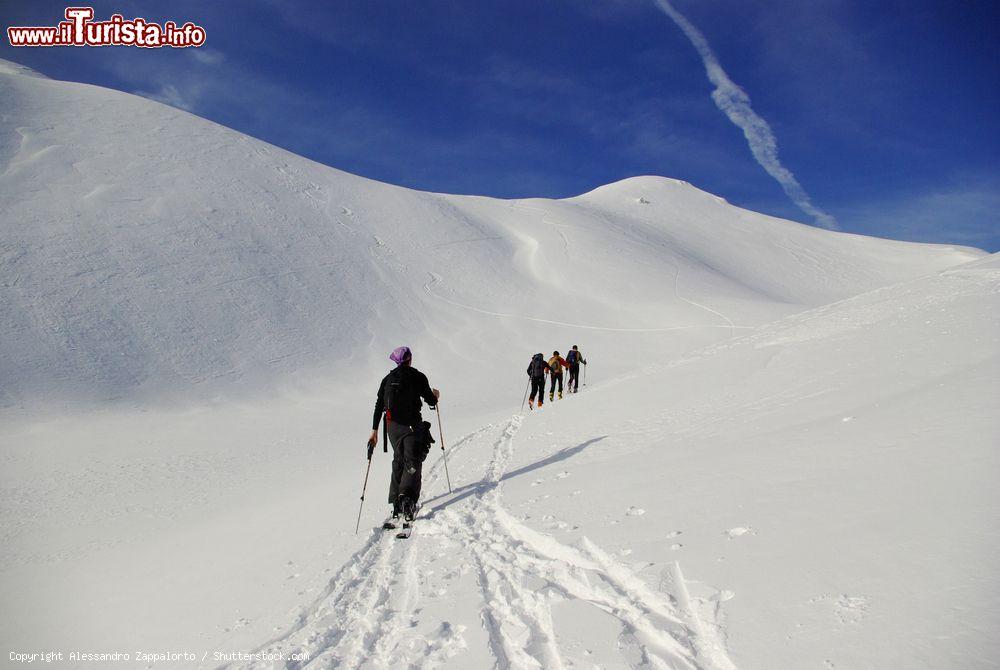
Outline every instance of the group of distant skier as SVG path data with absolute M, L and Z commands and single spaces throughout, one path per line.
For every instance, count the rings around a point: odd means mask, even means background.
M 558 350 L 554 351 L 552 357 L 546 361 L 543 353 L 536 353 L 532 358 L 527 369 L 531 391 L 528 403 L 529 409 L 533 410 L 536 397 L 539 409 L 544 405 L 545 383 L 547 374 L 550 380 L 549 400 L 553 402 L 557 391 L 559 400 L 563 398 L 563 370 L 567 368 L 569 377 L 566 387 L 567 393 L 577 393 L 579 382 L 580 365 L 588 365 L 577 345 L 573 346 L 564 359 Z
M 412 366 L 412 352 L 408 347 L 402 346 L 393 350 L 389 357 L 396 365 L 381 381 L 376 398 L 371 432 L 367 444 L 369 471 L 374 450 L 378 442 L 378 427 L 382 424 L 385 452 L 390 444 L 393 451 L 392 471 L 388 500 L 392 507 L 391 517 L 384 524 L 384 529 L 395 529 L 402 518 L 402 529 L 397 537 L 408 537 L 417 509 L 421 486 L 422 465 L 434 440 L 431 434 L 431 424 L 422 418 L 421 411 L 424 402 L 438 414 L 440 431 L 439 390 L 430 387 L 427 376 Z M 550 400 L 554 400 L 557 390 L 559 399 L 563 398 L 563 370 L 568 369 L 567 391 L 572 394 L 578 391 L 580 365 L 588 365 L 576 344 L 564 359 L 557 350 L 547 362 L 541 352 L 533 356 L 527 370 L 531 387 L 529 407 L 533 410 L 536 396 L 539 408 L 543 406 L 546 375 L 551 379 Z M 367 471 L 361 499 L 363 505 L 368 476 Z

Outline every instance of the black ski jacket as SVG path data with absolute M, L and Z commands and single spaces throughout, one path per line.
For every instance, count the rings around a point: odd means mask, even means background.
M 537 379 L 544 379 L 546 374 L 550 369 L 548 364 L 544 359 L 544 357 L 536 354 L 532 359 L 527 369 L 527 374 L 530 378 Z
M 398 396 L 394 399 L 393 422 L 404 425 L 416 426 L 422 423 L 421 410 L 422 406 L 421 399 L 425 400 L 431 409 L 435 409 L 437 400 L 430 387 L 427 377 L 420 371 L 408 365 L 400 365 L 385 376 L 380 384 L 374 410 L 373 421 L 373 430 L 377 430 L 383 413 L 385 409 L 385 393 L 387 384 L 391 381 L 399 380 L 400 384 Z

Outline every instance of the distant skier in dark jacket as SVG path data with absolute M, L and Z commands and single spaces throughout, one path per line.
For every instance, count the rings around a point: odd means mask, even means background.
M 412 520 L 420 494 L 422 464 L 428 453 L 432 441 L 429 423 L 423 421 L 420 411 L 422 406 L 421 400 L 425 401 L 431 409 L 435 408 L 440 394 L 438 390 L 430 387 L 427 377 L 412 366 L 412 353 L 408 347 L 397 347 L 389 357 L 398 366 L 384 377 L 379 388 L 373 415 L 373 428 L 369 441 L 370 448 L 377 444 L 379 424 L 384 411 L 388 438 L 393 450 L 392 472 L 388 500 L 393 506 L 393 516 L 398 517 L 401 513 L 407 521 Z
M 573 393 L 577 392 L 579 380 L 579 369 L 580 364 L 587 365 L 587 361 L 583 358 L 582 354 L 579 350 L 577 345 L 573 345 L 572 349 L 568 353 L 566 359 L 569 370 L 569 378 L 567 386 L 568 392 Z
M 532 358 L 527 369 L 527 373 L 530 379 L 531 385 L 531 390 L 529 402 L 529 408 L 534 409 L 533 405 L 537 393 L 539 409 L 543 406 L 545 386 L 545 375 L 551 370 L 546 362 L 542 353 L 537 353 Z

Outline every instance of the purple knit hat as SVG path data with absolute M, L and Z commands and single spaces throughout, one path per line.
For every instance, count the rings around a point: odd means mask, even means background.
M 405 346 L 400 346 L 393 350 L 389 357 L 394 362 L 398 365 L 401 365 L 411 360 L 412 355 L 411 350 Z

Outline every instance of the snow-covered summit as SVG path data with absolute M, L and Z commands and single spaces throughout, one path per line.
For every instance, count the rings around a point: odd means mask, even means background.
M 557 340 L 587 329 L 598 335 L 591 346 L 615 355 L 608 333 L 634 332 L 625 348 L 641 353 L 662 349 L 662 341 L 647 334 L 675 332 L 697 340 L 731 334 L 730 325 L 751 325 L 788 312 L 788 303 L 810 306 L 955 264 L 976 255 L 968 249 L 900 243 L 836 234 L 738 209 L 685 183 L 658 177 L 636 177 L 563 201 L 537 199 L 508 201 L 427 193 L 387 185 L 329 168 L 208 121 L 146 99 L 97 87 L 35 78 L 18 65 L 0 69 L 0 98 L 5 122 L 0 133 L 0 219 L 7 258 L 0 271 L 4 293 L 0 337 L 5 353 L 0 369 L 0 397 L 5 405 L 36 397 L 106 397 L 219 387 L 220 382 L 272 381 L 307 375 L 340 375 L 381 365 L 381 352 L 402 340 L 436 354 L 432 361 L 459 371 L 489 349 L 499 364 L 514 364 L 542 332 Z M 700 302 L 723 304 L 739 323 L 731 324 Z

